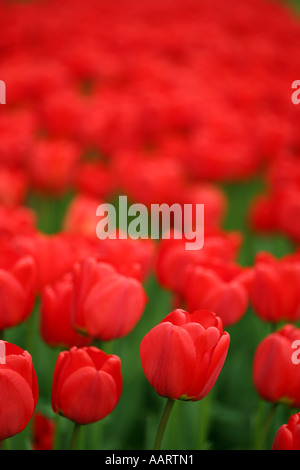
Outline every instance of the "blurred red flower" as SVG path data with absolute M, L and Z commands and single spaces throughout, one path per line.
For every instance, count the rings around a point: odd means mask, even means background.
M 43 289 L 41 299 L 40 326 L 41 335 L 44 341 L 51 346 L 61 347 L 65 347 L 69 348 L 73 346 L 82 347 L 88 345 L 91 340 L 89 337 L 80 335 L 73 327 L 71 322 L 73 291 L 73 280 L 71 274 L 65 276 L 53 284 L 49 284 Z
M 275 323 L 282 321 L 296 322 L 300 317 L 300 259 L 296 256 L 287 256 L 279 260 L 270 254 L 264 252 L 257 254 L 253 271 L 253 281 L 251 289 L 251 300 L 254 311 L 261 319 Z
M 141 317 L 143 313 L 147 300 L 142 284 L 134 278 L 119 274 L 112 266 L 106 263 L 98 262 L 93 258 L 88 258 L 74 267 L 74 294 L 73 325 L 78 331 L 86 333 L 90 336 L 105 341 L 125 336 L 133 329 Z
M 253 377 L 254 385 L 258 394 L 264 399 L 271 402 L 280 402 L 292 407 L 296 408 L 300 406 L 300 372 L 299 365 L 292 362 L 292 355 L 294 351 L 292 348 L 293 341 L 300 340 L 300 329 L 295 328 L 293 325 L 288 324 L 279 331 L 269 335 L 259 344 L 255 353 L 253 367 Z
M 53 450 L 55 434 L 55 425 L 53 421 L 45 416 L 39 412 L 35 412 L 33 418 L 33 446 L 34 450 Z

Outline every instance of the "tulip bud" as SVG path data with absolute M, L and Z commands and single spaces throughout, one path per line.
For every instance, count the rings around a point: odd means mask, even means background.
M 288 424 L 282 425 L 277 432 L 272 446 L 272 450 L 300 450 L 300 413 L 292 415 L 289 419 Z
M 41 334 L 44 341 L 51 346 L 64 347 L 70 347 L 75 346 L 79 347 L 86 346 L 91 340 L 89 337 L 80 335 L 73 327 L 71 321 L 72 302 L 73 290 L 73 283 L 71 275 L 67 275 L 52 285 L 48 284 L 42 291 L 41 306 Z
M 147 299 L 143 288 L 140 282 L 133 278 L 119 274 L 111 265 L 104 263 L 98 262 L 93 258 L 88 258 L 80 265 L 76 265 L 74 271 L 74 299 L 73 324 L 77 330 L 85 332 L 91 337 L 106 341 L 125 336 L 132 330 L 139 320 L 143 312 Z
M 15 326 L 24 321 L 25 321 L 32 311 L 34 305 L 36 274 L 35 264 L 32 258 L 28 256 L 25 256 L 14 263 L 10 270 L 0 269 L 0 330 Z
M 166 318 L 145 335 L 141 343 L 140 351 L 142 366 L 146 377 L 158 394 L 167 398 L 197 401 L 203 398 L 209 393 L 216 381 L 223 366 L 228 350 L 230 337 L 228 333 L 223 331 L 222 320 L 209 310 L 198 310 L 191 314 L 183 310 L 178 309 L 169 314 Z
M 228 281 L 224 281 L 218 274 L 211 269 L 207 269 L 197 266 L 191 270 L 187 277 L 186 290 L 185 294 L 188 308 L 192 311 L 200 308 L 213 310 L 217 315 L 221 317 L 224 326 L 232 325 L 241 319 L 247 310 L 249 298 L 244 279 L 250 277 L 250 274 L 241 272 Z
M 62 415 L 79 424 L 87 424 L 95 422 L 102 419 L 110 413 L 115 407 L 120 399 L 122 388 L 121 362 L 118 356 L 108 355 L 94 347 L 87 347 L 80 349 L 74 347 L 69 351 L 65 351 L 59 354 L 54 373 L 52 392 L 52 407 L 55 412 Z
M 283 320 L 292 322 L 297 321 L 300 317 L 300 264 L 297 259 L 285 258 L 278 260 L 271 255 L 266 253 L 259 253 L 255 264 L 253 282 L 251 290 L 251 299 L 254 311 L 258 316 L 264 320 L 276 323 Z
M 51 450 L 53 449 L 55 434 L 55 426 L 54 422 L 42 414 L 37 412 L 33 415 L 33 446 L 34 450 Z
M 271 402 L 281 402 L 292 407 L 300 407 L 300 369 L 298 364 L 295 364 L 292 358 L 294 352 L 293 345 L 294 341 L 300 340 L 300 330 L 291 325 L 286 325 L 280 331 L 270 334 L 259 344 L 255 354 L 253 368 L 253 376 L 254 384 L 258 394 L 264 399 Z
M 0 370 L 0 388 L 1 392 L 0 409 L 0 441 L 19 433 L 26 427 L 32 416 L 38 400 L 38 385 L 36 375 L 32 363 L 32 359 L 29 353 L 16 346 L 5 341 L 0 341 L 1 345 Z

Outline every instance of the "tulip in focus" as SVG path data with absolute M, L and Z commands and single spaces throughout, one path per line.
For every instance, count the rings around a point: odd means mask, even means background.
M 209 393 L 216 381 L 223 366 L 228 350 L 230 338 L 228 333 L 223 331 L 222 320 L 209 310 L 198 310 L 193 313 L 189 313 L 183 310 L 177 309 L 171 313 L 148 333 L 141 342 L 140 353 L 142 366 L 147 379 L 159 395 L 175 400 L 177 399 L 197 401 L 202 399 Z
M 32 359 L 29 353 L 15 345 L 1 340 L 1 350 L 5 349 L 5 356 L 1 351 L 0 369 L 0 393 L 1 397 L 0 404 L 0 441 L 6 439 L 19 433 L 27 426 L 32 416 L 36 406 L 38 398 L 38 385 L 36 375 L 32 363 Z
M 79 350 L 75 347 L 68 351 L 61 352 L 58 357 L 54 373 L 52 392 L 52 407 L 55 413 L 58 413 L 79 424 L 87 424 L 95 422 L 104 418 L 113 411 L 120 398 L 122 389 L 121 361 L 118 356 L 108 355 L 94 347 L 86 347 Z

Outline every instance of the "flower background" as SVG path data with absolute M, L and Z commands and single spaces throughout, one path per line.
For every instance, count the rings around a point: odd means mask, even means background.
M 296 2 L 291 9 L 278 2 L 255 0 L 222 2 L 216 1 L 137 2 L 128 0 L 125 7 L 118 2 L 47 1 L 0 2 L 0 77 L 7 85 L 7 104 L 0 108 L 0 187 L 1 268 L 9 245 L 25 254 L 33 253 L 38 267 L 38 293 L 47 284 L 58 280 L 69 269 L 52 269 L 66 259 L 69 247 L 77 246 L 90 253 L 82 241 L 93 244 L 101 243 L 94 240 L 96 225 L 95 209 L 102 200 L 116 203 L 118 194 L 127 194 L 131 201 L 147 204 L 158 202 L 205 202 L 205 230 L 210 233 L 240 232 L 243 239 L 236 262 L 242 266 L 253 267 L 258 251 L 268 251 L 278 258 L 296 252 L 300 237 L 300 156 L 300 107 L 291 104 L 291 83 L 300 77 L 299 39 L 300 23 Z M 260 319 L 248 304 L 246 313 L 237 323 L 225 327 L 231 338 L 228 355 L 218 381 L 210 394 L 199 402 L 176 402 L 165 436 L 164 449 L 251 449 L 271 406 L 257 396 L 252 379 L 253 357 L 258 344 L 273 331 L 273 325 Z M 143 337 L 173 309 L 174 296 L 160 281 L 153 264 L 150 270 L 141 263 L 148 275 L 141 275 L 148 299 L 143 315 L 133 330 L 126 336 L 101 344 L 105 351 L 120 356 L 122 363 L 123 391 L 116 409 L 103 420 L 80 428 L 78 447 L 82 449 L 151 449 L 163 405 L 162 400 L 149 385 L 141 367 L 140 344 Z M 73 423 L 53 413 L 51 406 L 51 388 L 56 359 L 62 348 L 47 345 L 40 334 L 40 302 L 38 298 L 33 313 L 25 322 L 5 330 L 5 339 L 31 353 L 39 384 L 38 412 L 55 421 L 56 433 L 54 447 L 68 449 Z M 104 250 L 112 265 L 136 275 L 131 255 L 137 256 L 134 243 L 113 254 Z M 279 404 L 264 446 L 270 450 L 277 430 L 296 411 Z M 6 449 L 30 449 L 32 440 L 31 425 L 22 432 L 3 443 Z M 64 232 L 61 249 L 54 244 L 53 249 L 36 236 L 36 229 L 48 235 Z

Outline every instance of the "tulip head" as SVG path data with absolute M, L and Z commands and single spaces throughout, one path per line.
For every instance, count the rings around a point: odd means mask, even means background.
M 281 330 L 267 336 L 258 346 L 254 357 L 253 370 L 253 377 L 254 385 L 258 394 L 264 399 L 271 402 L 280 402 L 288 405 L 292 407 L 300 407 L 300 366 L 293 362 L 293 353 L 295 353 L 293 346 L 294 341 L 300 340 L 300 329 L 295 328 L 293 325 L 289 324 L 284 326 Z
M 177 309 L 171 313 L 145 336 L 141 343 L 140 351 L 142 366 L 147 379 L 156 391 L 162 396 L 174 399 L 191 400 L 196 401 L 205 397 L 216 382 L 225 360 L 229 345 L 229 334 L 223 331 L 222 320 L 209 310 L 198 310 L 191 314 L 183 310 Z
M 108 355 L 94 347 L 87 347 L 79 349 L 74 347 L 69 351 L 61 352 L 58 357 L 54 373 L 52 392 L 52 407 L 55 412 L 62 415 L 75 422 L 81 424 L 87 424 L 95 422 L 102 419 L 113 411 L 120 398 L 122 389 L 121 361 L 118 356 Z
M 251 299 L 253 308 L 255 312 L 261 319 L 275 323 L 282 321 L 294 322 L 300 318 L 300 264 L 297 258 L 288 257 L 278 260 L 268 253 L 260 253 L 257 257 L 253 273 L 253 281 L 251 289 Z
M 1 392 L 0 409 L 0 441 L 19 433 L 26 427 L 32 416 L 36 406 L 38 398 L 38 383 L 30 354 L 13 344 L 4 341 L 0 341 L 1 350 L 0 365 L 0 388 Z
M 300 450 L 300 413 L 292 415 L 289 419 L 288 424 L 282 425 L 277 432 L 272 446 L 272 450 Z
M 78 331 L 82 331 L 95 338 L 106 341 L 125 336 L 133 329 L 139 320 L 143 312 L 147 299 L 142 284 L 136 279 L 120 274 L 110 265 L 106 263 L 97 262 L 95 258 L 88 258 L 80 265 L 76 265 L 74 271 L 74 289 L 75 295 L 74 299 L 73 324 Z
M 17 325 L 26 320 L 32 311 L 34 306 L 36 282 L 36 268 L 33 258 L 29 256 L 24 256 L 17 261 L 8 269 L 0 269 L 0 331 Z
M 49 284 L 42 290 L 40 323 L 41 335 L 44 341 L 50 346 L 63 347 L 69 348 L 73 346 L 82 347 L 88 345 L 91 340 L 88 336 L 81 335 L 73 328 L 71 320 L 73 293 L 73 281 L 71 275 L 65 275 L 64 277 L 53 284 Z

